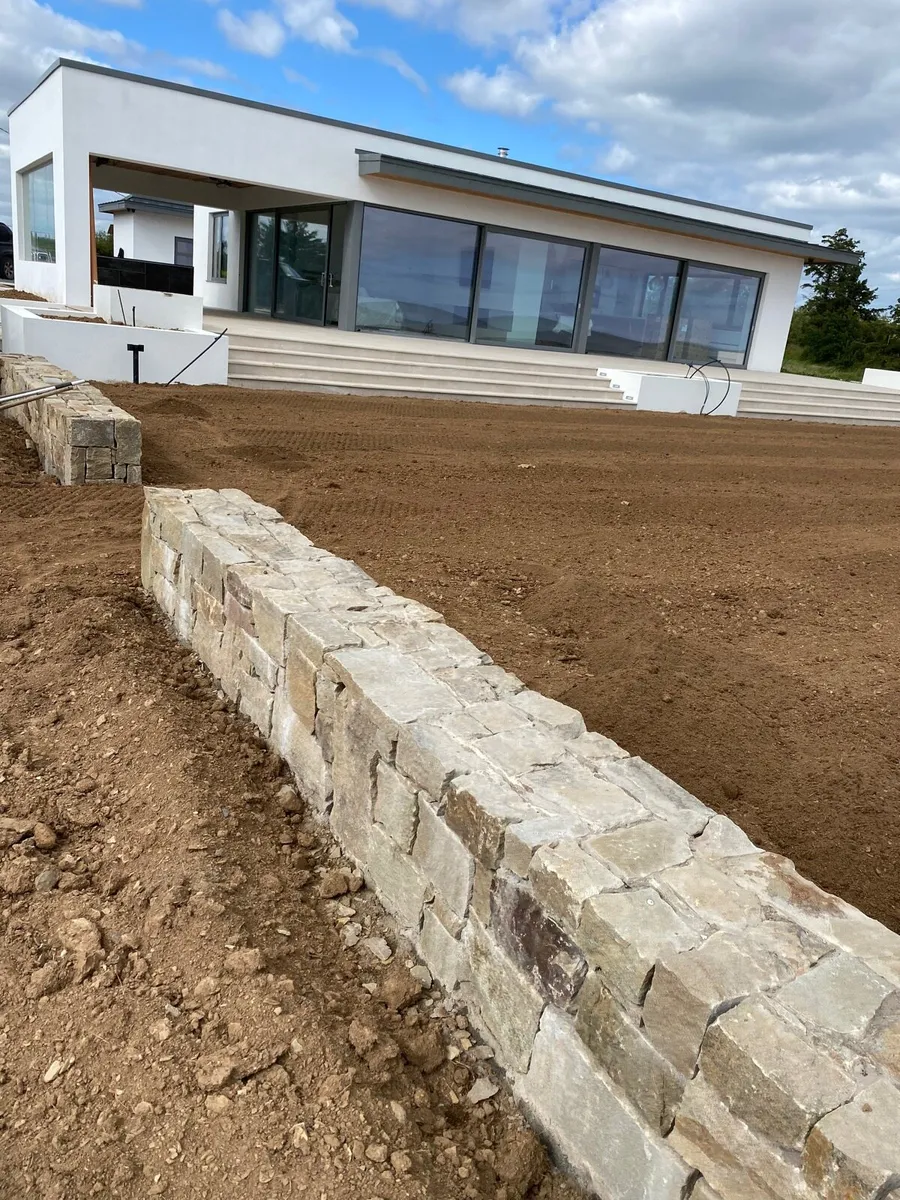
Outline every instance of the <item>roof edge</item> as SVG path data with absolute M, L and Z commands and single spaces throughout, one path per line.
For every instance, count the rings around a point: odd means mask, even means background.
M 560 178 L 579 181 L 651 198 L 673 201 L 703 209 L 763 220 L 809 232 L 813 225 L 792 220 L 668 193 L 575 173 L 511 158 L 502 159 L 492 154 L 377 128 L 339 120 L 299 110 L 151 77 L 99 65 L 60 57 L 49 67 L 26 95 L 7 111 L 10 116 L 23 104 L 60 68 L 67 68 L 153 86 L 269 112 L 372 135 L 388 137 L 407 143 L 460 154 L 484 161 L 525 168 Z

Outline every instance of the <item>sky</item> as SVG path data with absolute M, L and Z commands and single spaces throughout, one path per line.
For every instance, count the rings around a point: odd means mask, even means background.
M 504 145 L 518 159 L 809 222 L 820 236 L 844 225 L 862 241 L 881 305 L 892 304 L 900 292 L 900 5 L 894 0 L 685 0 L 52 0 L 0 0 L 0 113 L 21 98 L 57 56 L 72 57 L 488 152 Z M 5 117 L 0 117 L 0 220 L 9 220 L 9 172 Z

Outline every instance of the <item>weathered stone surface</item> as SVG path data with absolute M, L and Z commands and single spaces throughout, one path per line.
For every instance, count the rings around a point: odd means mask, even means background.
M 334 799 L 331 822 L 335 835 L 357 862 L 364 865 L 368 852 L 368 838 L 372 823 L 376 770 L 379 759 L 391 760 L 394 743 L 371 721 L 368 714 L 343 690 L 337 697 L 334 722 L 332 775 Z
M 582 714 L 576 710 L 529 688 L 520 692 L 511 699 L 511 705 L 523 711 L 533 720 L 547 726 L 556 734 L 567 739 L 573 739 L 586 732 Z
M 705 1077 L 736 1117 L 783 1149 L 800 1151 L 811 1128 L 825 1113 L 848 1101 L 856 1089 L 853 1081 L 828 1055 L 812 1046 L 801 1029 L 789 1026 L 761 999 L 751 999 L 726 1013 L 706 1032 L 700 1062 Z
M 578 993 L 587 971 L 585 959 L 575 943 L 556 922 L 547 915 L 525 884 L 517 876 L 502 871 L 497 874 L 491 894 L 492 921 L 491 930 L 498 943 L 515 963 L 526 973 L 540 993 L 547 999 L 565 1008 Z
M 630 757 L 629 753 L 608 737 L 592 731 L 589 731 L 569 741 L 567 749 L 581 761 L 590 765 L 609 758 L 623 759 Z
M 419 952 L 433 975 L 447 991 L 452 991 L 458 982 L 460 973 L 461 951 L 460 942 L 441 920 L 434 906 L 429 906 L 425 909 L 418 946 Z
M 289 642 L 285 660 L 284 685 L 287 697 L 301 724 L 310 733 L 314 733 L 317 710 L 317 696 L 316 692 L 317 668 L 299 648 Z
M 358 647 L 362 643 L 359 635 L 353 632 L 349 626 L 327 613 L 311 611 L 304 611 L 302 618 L 289 614 L 286 625 L 286 639 L 289 647 L 295 647 L 318 668 L 322 666 L 326 654 L 343 648 Z
M 900 1080 L 900 991 L 891 994 L 883 1003 L 871 1022 L 863 1045 L 868 1053 L 891 1072 L 896 1079 Z
M 272 713 L 272 743 L 290 767 L 304 797 L 310 801 L 319 812 L 324 812 L 332 797 L 332 778 L 320 744 L 303 726 L 285 697 L 283 690 L 279 690 L 275 696 Z
M 450 734 L 438 722 L 418 720 L 400 727 L 397 745 L 397 766 L 437 803 L 441 798 L 447 782 L 454 776 L 480 770 L 483 764 L 473 751 Z
M 713 811 L 651 765 L 637 757 L 598 763 L 598 769 L 603 776 L 626 791 L 657 816 L 682 828 L 689 834 L 699 834 L 713 815 Z
M 472 890 L 475 868 L 475 860 L 462 842 L 425 799 L 419 799 L 418 827 L 413 848 L 413 859 L 447 906 L 461 919 L 466 915 Z
M 547 913 L 552 917 L 572 936 L 576 935 L 584 901 L 591 896 L 621 888 L 621 880 L 601 863 L 589 855 L 575 841 L 561 841 L 554 847 L 544 847 L 537 852 L 531 862 L 528 876 L 536 899 Z
M 597 968 L 607 986 L 624 1006 L 639 1005 L 643 1000 L 651 972 L 661 956 L 667 952 L 692 949 L 702 938 L 702 929 L 683 920 L 652 888 L 643 888 L 622 893 L 613 893 L 592 897 L 585 902 L 578 932 L 578 942 L 590 965 Z
M 805 1184 L 799 1168 L 797 1155 L 784 1155 L 733 1115 L 704 1078 L 702 1072 L 688 1084 L 679 1106 L 674 1127 L 667 1142 L 687 1162 L 700 1171 L 708 1184 L 726 1200 L 820 1200 Z
M 433 895 L 433 887 L 410 856 L 400 851 L 395 842 L 378 826 L 371 826 L 367 840 L 368 858 L 362 865 L 367 880 L 375 888 L 386 907 L 406 929 L 417 932 L 421 924 L 424 905 Z
M 470 909 L 486 927 L 491 923 L 492 909 L 491 899 L 495 877 L 495 872 L 486 868 L 481 862 L 476 861 Z
M 778 1003 L 808 1026 L 817 1026 L 849 1037 L 858 1038 L 862 1036 L 884 1001 L 895 989 L 855 957 L 838 951 L 824 958 L 809 971 L 784 987 L 777 994 Z
M 692 856 L 687 834 L 681 829 L 659 820 L 648 820 L 624 829 L 590 838 L 585 841 L 585 847 L 605 863 L 623 880 L 629 883 L 645 879 L 658 872 L 686 861 Z
M 634 1109 L 613 1084 L 597 1071 L 591 1055 L 577 1034 L 571 1020 L 549 1007 L 544 1014 L 528 1073 L 516 1086 L 516 1093 L 558 1151 L 604 1200 L 683 1200 L 692 1171 L 661 1137 L 645 1127 Z
M 811 1131 L 803 1152 L 803 1170 L 805 1178 L 820 1200 L 879 1200 L 900 1191 L 900 1091 L 886 1080 L 880 1080 L 859 1093 L 851 1102 L 823 1117 Z
M 793 978 L 811 965 L 825 950 L 824 943 L 789 922 L 767 922 L 751 932 L 716 932 L 698 948 L 681 953 L 665 954 L 658 961 L 643 1009 L 643 1021 L 651 1041 L 684 1075 L 693 1073 L 707 1028 L 714 1019 L 743 999 Z
M 548 811 L 581 818 L 589 822 L 596 831 L 612 830 L 647 819 L 648 811 L 622 789 L 601 778 L 574 758 L 554 766 L 534 769 L 521 777 L 522 784 L 533 790 L 535 802 Z
M 540 848 L 564 841 L 576 840 L 590 832 L 590 824 L 581 818 L 554 815 L 547 817 L 539 817 L 511 825 L 506 832 L 502 865 L 522 877 L 526 877 L 535 854 Z
M 725 858 L 758 852 L 758 848 L 737 824 L 721 814 L 716 814 L 709 821 L 702 833 L 694 839 L 692 847 L 695 854 L 715 858 Z
M 523 726 L 489 736 L 479 743 L 479 753 L 485 756 L 491 764 L 512 778 L 528 773 L 539 765 L 557 764 L 565 756 L 565 746 L 559 737 L 531 726 Z
M 341 650 L 329 654 L 328 659 L 336 676 L 349 690 L 364 694 L 367 703 L 383 715 L 387 721 L 398 725 L 420 718 L 452 711 L 461 707 L 460 702 L 449 688 L 402 654 L 389 647 Z
M 508 701 L 497 699 L 493 699 L 469 705 L 465 711 L 477 720 L 491 733 L 499 733 L 523 727 L 530 727 L 531 723 L 528 714 Z
M 691 1195 L 691 1200 L 723 1200 L 719 1193 L 712 1188 L 707 1181 L 701 1178 L 695 1185 Z
M 312 611 L 305 595 L 289 586 L 289 581 L 282 576 L 274 575 L 265 584 L 251 589 L 251 604 L 255 626 L 261 647 L 281 666 L 285 666 L 286 634 L 287 619 L 290 615 Z
M 410 853 L 416 836 L 419 803 L 417 793 L 396 770 L 383 762 L 378 762 L 376 774 L 376 791 L 374 805 L 374 819 L 392 838 L 404 853 Z
M 446 822 L 457 833 L 468 850 L 488 869 L 494 869 L 502 857 L 505 832 L 509 825 L 543 815 L 500 777 L 483 772 L 461 776 L 450 781 L 447 792 Z
M 599 1063 L 654 1128 L 664 1134 L 668 1133 L 674 1120 L 676 1107 L 687 1081 L 651 1043 L 605 986 L 600 975 L 594 971 L 586 980 L 579 996 L 576 1029 Z
M 460 980 L 465 998 L 475 1008 L 495 1045 L 498 1059 L 504 1067 L 520 1072 L 527 1070 L 534 1040 L 545 1004 L 544 999 L 529 980 L 497 946 L 476 917 L 471 916 L 461 936 L 463 953 Z
M 240 711 L 249 718 L 266 738 L 270 735 L 274 698 L 273 693 L 261 679 L 243 674 L 240 679 L 238 702 Z
M 217 600 L 224 603 L 225 598 L 224 579 L 228 567 L 252 561 L 247 553 L 236 548 L 230 541 L 209 529 L 204 529 L 201 539 L 199 534 L 197 539 L 202 541 L 202 565 L 199 577 L 200 585 Z
M 680 913 L 722 927 L 741 927 L 757 924 L 764 918 L 763 906 L 755 893 L 721 871 L 708 859 L 695 858 L 679 866 L 670 868 L 655 874 L 654 882 L 665 899 Z

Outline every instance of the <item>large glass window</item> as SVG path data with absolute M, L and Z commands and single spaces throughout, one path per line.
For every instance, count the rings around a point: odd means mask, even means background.
M 672 320 L 682 265 L 678 260 L 618 249 L 603 247 L 600 252 L 598 269 L 593 293 L 587 345 L 588 352 L 660 360 L 667 358 Z
M 742 366 L 745 361 L 761 282 L 758 277 L 734 272 L 727 269 L 690 264 L 687 270 L 673 347 L 673 358 L 684 362 L 703 362 L 715 359 L 730 365 Z
M 275 215 L 270 213 L 252 213 L 248 221 L 249 265 L 248 294 L 247 307 L 249 312 L 270 315 L 273 307 L 275 228 Z
M 463 340 L 468 338 L 478 238 L 478 227 L 466 223 L 367 206 L 364 216 L 357 309 L 358 329 L 413 332 Z
M 528 347 L 551 347 L 572 348 L 576 313 L 585 255 L 585 247 L 511 234 L 489 231 L 485 236 L 476 338 L 481 343 Z
M 56 262 L 55 245 L 54 185 L 52 161 L 22 174 L 22 185 L 25 251 L 32 261 Z

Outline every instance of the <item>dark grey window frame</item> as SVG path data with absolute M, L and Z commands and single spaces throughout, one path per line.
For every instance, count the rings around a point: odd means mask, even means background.
M 757 320 L 767 277 L 766 273 L 693 259 L 683 259 L 678 294 L 671 329 L 666 361 L 687 366 L 695 365 L 673 356 L 677 333 L 677 328 L 681 315 L 686 294 L 686 283 L 691 265 L 734 275 L 739 275 L 757 279 L 760 284 L 757 293 L 748 333 L 743 362 L 739 364 L 724 364 L 730 369 L 746 370 L 755 333 Z
M 329 233 L 327 274 L 331 274 L 331 256 L 333 251 L 331 233 L 334 221 L 334 211 L 336 207 L 347 206 L 351 209 L 350 219 L 346 223 L 344 252 L 342 266 L 347 262 L 347 242 L 352 229 L 353 211 L 357 206 L 352 202 L 326 199 L 317 204 L 289 205 L 247 210 L 244 215 L 243 235 L 241 303 L 242 312 L 250 313 L 250 275 L 251 241 L 249 234 L 253 218 L 259 215 L 272 216 L 275 222 L 273 241 L 273 261 L 277 263 L 278 259 L 280 235 L 280 217 L 285 214 L 329 211 Z M 272 296 L 269 315 L 271 319 L 294 323 L 293 318 L 280 316 L 274 311 L 277 303 L 276 288 L 273 276 Z M 297 323 L 327 327 L 327 302 L 323 307 L 323 321 L 302 321 Z M 342 278 L 338 323 L 337 327 L 342 328 L 341 315 L 343 311 L 343 282 Z M 358 286 L 358 251 L 353 283 L 354 295 Z

